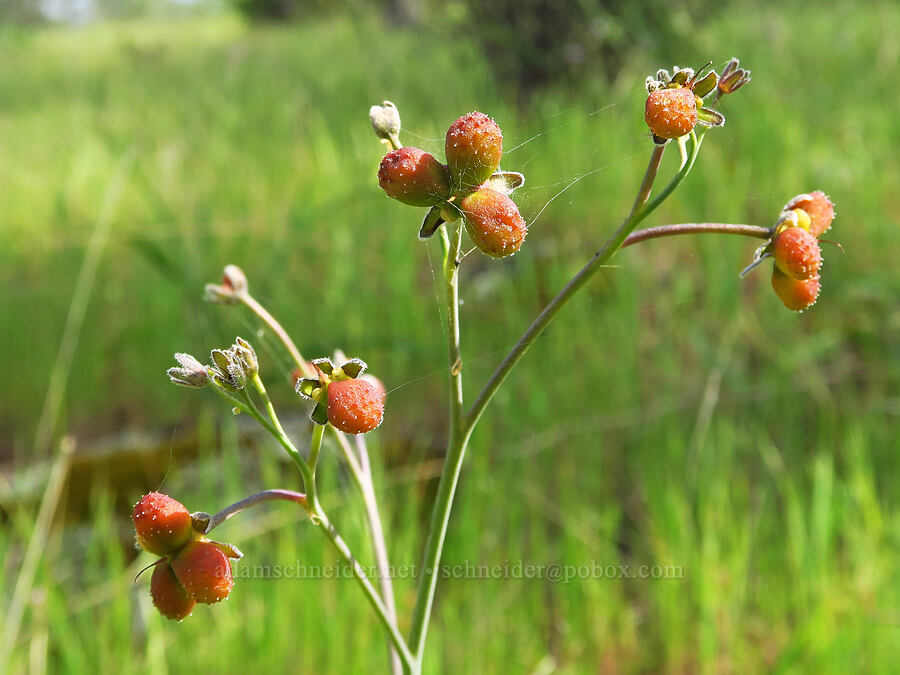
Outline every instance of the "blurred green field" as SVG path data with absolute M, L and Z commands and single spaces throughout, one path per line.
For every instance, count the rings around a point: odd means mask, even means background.
M 436 304 L 439 249 L 415 238 L 422 212 L 386 200 L 373 177 L 382 152 L 368 124 L 367 107 L 388 97 L 402 110 L 405 142 L 438 152 L 448 123 L 472 108 L 495 116 L 505 133 L 505 167 L 528 177 L 516 200 L 532 227 L 521 254 L 499 263 L 473 252 L 461 268 L 466 392 L 472 397 L 525 326 L 628 211 L 651 146 L 642 118 L 643 78 L 661 65 L 723 63 L 734 54 L 753 72 L 752 84 L 724 102 L 727 125 L 709 134 L 693 175 L 646 224 L 716 220 L 769 225 L 789 196 L 820 187 L 831 195 L 839 210 L 823 272 L 823 297 L 799 317 L 780 306 L 764 270 L 738 281 L 757 242 L 717 236 L 656 241 L 624 251 L 559 318 L 498 395 L 472 442 L 445 553 L 447 564 L 680 565 L 683 578 L 659 580 L 450 579 L 439 586 L 426 672 L 785 672 L 892 672 L 900 658 L 900 311 L 899 144 L 900 7 L 893 3 L 816 5 L 792 2 L 720 12 L 677 54 L 630 53 L 615 79 L 587 81 L 583 92 L 547 91 L 523 109 L 503 99 L 486 65 L 465 39 L 395 30 L 363 17 L 251 29 L 229 18 L 0 32 L 0 368 L 0 433 L 7 495 L 36 463 L 34 436 L 80 265 L 112 179 L 128 166 L 75 356 L 57 434 L 70 433 L 84 446 L 124 429 L 195 433 L 201 461 L 177 454 L 116 491 L 70 482 L 65 498 L 90 504 L 52 532 L 10 666 L 11 672 L 370 672 L 386 665 L 386 641 L 352 581 L 239 578 L 250 565 L 333 564 L 322 539 L 283 504 L 228 522 L 218 535 L 245 551 L 230 602 L 198 611 L 181 625 L 163 621 L 150 604 L 146 579 L 132 581 L 149 556 L 131 551 L 127 503 L 159 485 L 193 509 L 213 511 L 258 488 L 294 486 L 275 443 L 240 444 L 240 423 L 213 396 L 172 388 L 163 374 L 176 350 L 201 355 L 242 335 L 254 341 L 278 409 L 301 411 L 288 385 L 288 359 L 247 314 L 201 302 L 202 287 L 231 262 L 245 269 L 253 291 L 286 325 L 309 357 L 342 350 L 364 358 L 389 387 L 388 414 L 373 446 L 392 559 L 398 565 L 418 564 L 445 426 L 445 340 Z M 0 539 L 0 605 L 7 606 L 38 507 L 31 494 L 4 503 Z M 323 466 L 324 504 L 361 558 L 370 562 L 359 503 L 330 452 Z M 414 603 L 414 579 L 397 579 L 397 605 L 407 619 Z M 112 472 L 96 484 L 121 482 Z

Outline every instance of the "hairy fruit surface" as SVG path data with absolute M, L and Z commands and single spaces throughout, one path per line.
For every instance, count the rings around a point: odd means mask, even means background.
M 191 543 L 169 561 L 175 576 L 188 595 L 197 602 L 208 604 L 215 603 L 227 598 L 233 586 L 233 577 L 230 562 L 227 555 L 214 542 L 197 540 Z
M 516 205 L 509 197 L 491 189 L 483 188 L 461 199 L 460 205 L 467 231 L 473 242 L 480 250 L 490 256 L 498 258 L 510 255 L 519 250 L 527 233 L 527 226 Z
M 796 227 L 789 227 L 774 237 L 771 245 L 776 267 L 783 273 L 795 280 L 808 280 L 818 275 L 822 260 L 820 247 L 815 236 L 805 229 Z
M 179 582 L 168 562 L 162 561 L 154 567 L 151 579 L 150 590 L 153 603 L 162 615 L 170 619 L 180 621 L 190 615 L 196 604 L 195 600 L 189 596 L 184 588 Z
M 379 426 L 383 418 L 385 394 L 373 384 L 363 379 L 349 379 L 332 382 L 328 385 L 327 396 L 327 414 L 328 422 L 341 431 L 351 434 L 359 434 L 371 431 Z
M 810 219 L 810 231 L 813 236 L 818 237 L 830 228 L 835 215 L 834 205 L 826 194 L 821 191 L 815 191 L 809 194 L 799 195 L 786 204 L 785 210 L 801 209 L 807 213 Z
M 404 147 L 388 153 L 382 159 L 378 173 L 379 184 L 388 196 L 408 205 L 420 207 L 436 205 L 450 197 L 450 181 L 448 169 L 432 155 L 420 149 L 412 147 Z
M 690 132 L 698 122 L 697 108 L 697 100 L 693 92 L 689 89 L 681 87 L 657 89 L 648 95 L 645 108 L 645 121 L 654 135 L 664 139 L 678 138 Z
M 814 304 L 820 292 L 820 280 L 817 275 L 807 280 L 799 280 L 793 279 L 781 272 L 777 267 L 773 267 L 772 286 L 777 296 L 788 309 L 795 311 L 803 311 Z
M 159 555 L 167 555 L 180 549 L 190 538 L 192 534 L 191 516 L 187 509 L 179 502 L 164 494 L 153 492 L 146 495 L 135 505 L 132 516 L 136 531 L 139 545 L 146 551 Z
M 458 188 L 474 188 L 485 182 L 499 167 L 502 154 L 502 132 L 496 122 L 485 114 L 478 112 L 472 112 L 462 116 L 452 123 L 446 134 L 445 147 L 446 158 L 454 185 Z

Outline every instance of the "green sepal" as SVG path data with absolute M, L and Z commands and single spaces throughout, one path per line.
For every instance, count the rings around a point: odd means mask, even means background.
M 341 366 L 341 370 L 350 378 L 355 379 L 366 370 L 367 366 L 365 362 L 357 358 L 352 358 Z
M 714 127 L 719 127 L 725 125 L 725 118 L 723 114 L 717 111 L 703 107 L 698 109 L 697 115 L 698 122 L 707 126 Z
M 445 221 L 441 216 L 441 205 L 436 205 L 430 209 L 423 220 L 418 236 L 419 240 L 425 240 L 431 237 Z
M 209 541 L 218 548 L 229 558 L 237 560 L 243 558 L 243 553 L 236 547 L 230 544 L 211 540 Z
M 330 359 L 326 357 L 312 360 L 311 363 L 315 366 L 319 368 L 325 375 L 330 377 L 334 369 L 334 365 Z
M 318 379 L 304 378 L 299 380 L 294 390 L 302 397 L 313 400 L 314 399 L 313 394 L 315 390 L 321 388 L 322 385 Z
M 327 407 L 321 403 L 318 403 L 315 407 L 311 414 L 311 418 L 313 422 L 319 425 L 323 425 L 327 424 L 328 420 L 327 415 Z
M 525 182 L 524 175 L 518 172 L 506 171 L 497 171 L 482 186 L 508 196 L 516 189 L 523 186 Z
M 717 86 L 718 76 L 714 71 L 712 71 L 694 84 L 693 91 L 696 96 L 702 98 L 712 91 Z
M 231 365 L 231 361 L 225 351 L 220 349 L 215 349 L 211 351 L 211 358 L 215 366 L 224 374 L 228 373 Z

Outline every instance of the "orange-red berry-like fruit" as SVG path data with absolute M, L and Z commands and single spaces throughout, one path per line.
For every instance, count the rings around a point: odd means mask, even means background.
M 412 147 L 404 147 L 386 154 L 381 162 L 378 174 L 379 184 L 388 196 L 411 206 L 431 206 L 446 200 L 450 195 L 450 182 L 448 169 L 432 155 L 420 149 Z
M 485 187 L 467 196 L 459 202 L 468 234 L 477 247 L 486 254 L 498 258 L 507 256 L 519 251 L 527 233 L 526 224 L 514 202 L 507 196 Z
M 817 239 L 809 232 L 801 227 L 789 227 L 777 235 L 772 242 L 772 250 L 776 267 L 783 273 L 792 279 L 801 280 L 807 280 L 817 276 L 822 261 L 821 252 Z
M 814 304 L 820 292 L 820 280 L 818 275 L 806 280 L 793 279 L 780 271 L 777 267 L 773 267 L 772 286 L 782 303 L 789 309 L 795 311 L 802 311 Z
M 786 205 L 785 210 L 802 209 L 810 216 L 810 232 L 817 238 L 829 229 L 835 215 L 834 205 L 826 194 L 821 191 L 815 191 L 806 196 L 800 196 L 793 199 Z
M 155 566 L 151 578 L 150 591 L 154 606 L 167 618 L 179 621 L 190 615 L 196 604 L 195 600 L 189 596 L 184 588 L 179 582 L 168 562 L 162 561 Z
M 132 516 L 136 531 L 139 545 L 146 551 L 159 555 L 167 555 L 180 549 L 190 538 L 192 534 L 191 516 L 185 507 L 179 502 L 164 494 L 154 492 L 146 495 L 135 505 Z
M 664 139 L 677 138 L 690 132 L 698 122 L 696 97 L 690 89 L 678 87 L 658 89 L 648 95 L 645 108 L 645 121 L 654 135 Z
M 175 576 L 190 597 L 197 602 L 209 604 L 218 602 L 228 597 L 233 585 L 233 576 L 230 562 L 226 554 L 213 542 L 201 540 L 192 542 L 169 561 Z
M 351 434 L 359 434 L 371 431 L 379 426 L 383 418 L 385 394 L 370 382 L 360 379 L 348 379 L 331 382 L 327 390 L 327 415 L 329 423 L 341 431 Z
M 446 134 L 445 151 L 454 186 L 473 189 L 486 181 L 499 167 L 502 154 L 502 133 L 498 124 L 485 114 L 478 112 L 471 112 L 459 118 L 451 124 Z

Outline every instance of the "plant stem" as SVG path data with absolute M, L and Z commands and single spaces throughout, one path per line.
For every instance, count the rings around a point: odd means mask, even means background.
M 767 239 L 772 236 L 772 228 L 742 224 L 708 223 L 687 223 L 665 225 L 642 229 L 631 233 L 622 244 L 621 249 L 647 240 L 664 237 L 687 234 L 714 233 L 739 235 L 763 239 Z
M 462 362 L 460 344 L 458 274 L 462 229 L 458 223 L 452 237 L 447 234 L 448 223 L 443 234 L 445 291 L 447 308 L 450 418 L 448 449 L 432 513 L 431 523 L 424 553 L 416 605 L 412 621 L 409 643 L 416 660 L 416 673 L 421 672 L 425 640 L 435 592 L 443 546 L 445 539 L 451 510 L 468 440 L 471 434 L 471 427 L 464 429 L 463 418 Z
M 355 455 L 345 435 L 331 425 L 327 425 L 329 432 L 337 443 L 363 500 L 370 536 L 378 573 L 378 582 L 388 615 L 392 623 L 397 624 L 397 616 L 389 560 L 383 527 L 381 522 L 367 450 L 364 439 L 357 437 L 357 448 L 359 452 L 359 460 Z M 307 377 L 315 377 L 315 370 L 305 359 L 285 329 L 267 309 L 248 293 L 240 293 L 239 299 L 264 322 L 278 337 L 301 372 Z M 392 651 L 391 659 L 393 672 L 397 673 L 397 655 Z
M 282 500 L 291 502 L 301 505 L 304 509 L 308 509 L 308 503 L 306 495 L 302 493 L 283 489 L 270 489 L 251 495 L 223 509 L 212 516 L 203 534 L 207 534 L 233 516 L 257 504 L 269 501 Z
M 316 468 L 325 428 L 325 425 L 314 424 L 313 426 L 310 446 L 310 450 L 308 462 L 313 479 L 315 479 Z
M 396 620 L 389 618 L 385 604 L 352 553 L 350 549 L 334 528 L 318 500 L 317 489 L 312 468 L 302 457 L 284 430 L 257 374 L 253 379 L 253 383 L 263 400 L 271 422 L 264 420 L 247 396 L 244 408 L 268 429 L 295 460 L 301 473 L 306 490 L 307 510 L 311 520 L 323 533 L 342 558 L 349 564 L 360 587 L 390 636 L 394 647 L 406 667 L 411 669 L 413 665 L 412 656 L 397 627 Z M 316 425 L 311 446 L 321 443 L 324 427 Z
M 660 196 L 648 203 L 649 195 L 661 161 L 666 144 L 655 145 L 646 171 L 631 211 L 616 231 L 607 241 L 544 309 L 529 327 L 497 368 L 464 417 L 463 426 L 468 432 L 476 425 L 488 404 L 511 371 L 546 327 L 550 324 L 564 306 L 587 282 L 597 271 L 611 259 L 637 225 L 654 209 L 661 203 Z M 699 144 L 695 143 L 691 154 L 664 191 L 667 196 L 681 182 L 693 164 Z

